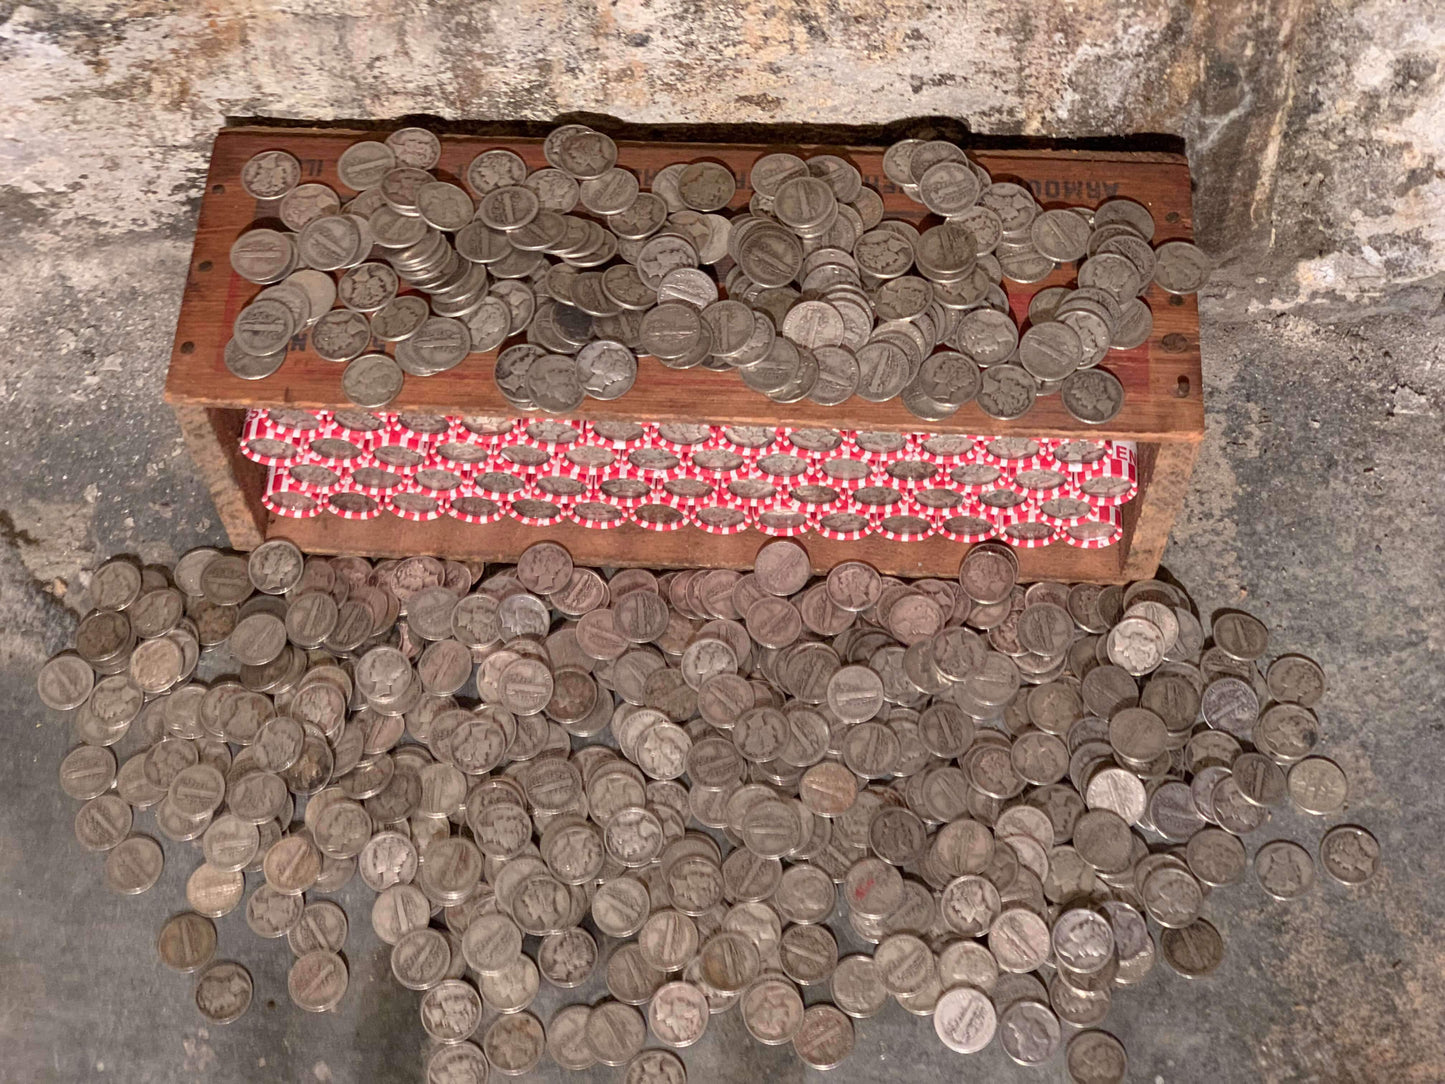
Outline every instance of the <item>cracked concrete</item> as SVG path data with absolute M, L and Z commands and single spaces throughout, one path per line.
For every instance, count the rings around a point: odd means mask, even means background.
M 223 951 L 251 965 L 259 991 L 253 1012 L 231 1028 L 200 1027 L 186 980 L 162 973 L 149 948 L 191 865 L 174 849 L 159 889 L 134 901 L 107 896 L 96 864 L 68 839 L 73 807 L 53 784 L 66 736 L 33 696 L 34 668 L 71 637 L 91 568 L 120 550 L 159 560 L 222 536 L 160 395 L 211 137 L 227 117 L 546 121 L 574 111 L 643 124 L 962 127 L 977 137 L 1182 135 L 1192 158 L 1200 239 L 1221 265 L 1201 300 L 1208 429 L 1191 492 L 1165 560 L 1204 611 L 1243 604 L 1268 622 L 1279 647 L 1316 656 L 1330 671 L 1324 740 L 1352 777 L 1351 817 L 1371 826 L 1386 850 L 1383 877 L 1358 892 L 1322 884 L 1298 905 L 1273 904 L 1251 885 L 1216 892 L 1208 909 L 1228 938 L 1228 959 L 1213 979 L 1189 984 L 1156 971 L 1142 989 L 1120 991 L 1108 1024 L 1126 1040 L 1138 1081 L 1435 1082 L 1445 1078 L 1442 813 L 1437 767 L 1445 741 L 1442 438 L 1445 434 L 1445 72 L 1445 8 L 1377 0 L 1234 0 L 1200 5 L 1083 0 L 1066 6 L 983 3 L 636 0 L 510 4 L 385 0 L 0 2 L 0 383 L 0 695 L 12 708 L 0 779 L 0 1079 L 23 1081 L 343 1081 L 412 1078 L 420 1045 L 413 996 L 398 989 L 363 918 L 347 944 L 354 988 L 340 1014 L 304 1019 L 285 1002 L 284 953 L 256 943 L 235 913 L 220 922 Z M 925 1024 L 894 1008 L 858 1027 L 859 1047 L 838 1078 L 858 1082 L 974 1070 L 994 1081 L 1038 1080 L 995 1050 L 964 1064 L 937 1045 Z M 735 1015 L 718 1018 L 687 1057 L 695 1080 L 803 1079 L 789 1054 L 745 1041 Z M 1321 826 L 1281 816 L 1270 832 L 1312 842 Z M 357 920 L 360 891 L 344 897 Z

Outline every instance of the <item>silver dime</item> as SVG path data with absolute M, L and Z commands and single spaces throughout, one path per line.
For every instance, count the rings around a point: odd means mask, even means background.
M 1322 839 L 1319 848 L 1321 864 L 1327 873 L 1339 883 L 1352 886 L 1362 884 L 1371 879 L 1378 870 L 1380 862 L 1380 847 L 1374 836 L 1363 828 L 1353 825 L 1340 825 L 1327 832 Z
M 243 1016 L 252 1002 L 253 984 L 250 973 L 240 964 L 230 961 L 212 963 L 197 979 L 194 997 L 197 1008 L 210 1024 L 229 1024 Z

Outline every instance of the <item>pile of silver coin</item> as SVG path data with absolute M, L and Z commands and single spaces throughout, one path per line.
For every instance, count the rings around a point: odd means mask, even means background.
M 290 945 L 289 996 L 305 1011 L 333 1010 L 346 998 L 348 913 L 328 897 L 358 875 L 376 897 L 368 917 L 401 985 L 417 992 L 430 1081 L 469 1082 L 530 1071 L 546 1055 L 567 1069 L 628 1065 L 627 1082 L 686 1080 L 678 1050 L 698 1041 L 712 1016 L 737 1008 L 750 1035 L 824 1069 L 848 1058 L 856 1025 L 894 1000 L 962 1055 L 997 1042 L 1022 1065 L 1062 1060 L 1076 1084 L 1124 1080 L 1125 1049 L 1102 1025 L 1115 994 L 1163 962 L 1185 977 L 1217 969 L 1225 943 L 1203 913 L 1210 892 L 1249 877 L 1279 900 L 1309 892 L 1318 869 L 1310 851 L 1283 839 L 1250 846 L 1281 805 L 1330 818 L 1346 806 L 1346 775 L 1316 750 L 1326 677 L 1307 657 L 1268 654 L 1267 629 L 1247 613 L 1222 613 L 1206 631 L 1181 589 L 1156 579 L 1119 587 L 1019 582 L 1010 548 L 982 543 L 964 557 L 957 580 L 897 581 L 855 561 L 815 578 L 805 549 L 785 539 L 761 547 L 752 572 L 577 568 L 560 545 L 537 543 L 513 565 L 486 570 L 424 556 L 385 561 L 307 556 L 276 539 L 245 555 L 194 549 L 171 569 L 116 559 L 96 570 L 74 648 L 49 659 L 37 677 L 42 701 L 71 715 L 75 745 L 59 764 L 60 786 L 81 805 L 73 826 L 80 847 L 104 855 L 108 886 L 135 895 L 157 884 L 167 840 L 200 842 L 183 912 L 165 921 L 156 948 L 164 965 L 195 978 L 195 1005 L 214 1024 L 240 1018 L 254 994 L 248 969 L 217 957 L 216 918 L 242 906 L 251 931 Z M 1365 828 L 1338 823 L 1319 842 L 1319 869 L 1344 886 L 1365 883 L 1379 866 L 1379 845 Z M 602 968 L 609 998 L 562 1008 L 547 1024 L 528 1010 L 542 982 L 573 990 Z
M 292 337 L 309 330 L 311 346 L 323 359 L 345 364 L 342 391 L 359 406 L 377 410 L 396 399 L 405 379 L 451 370 L 471 353 L 500 349 L 494 376 L 505 399 L 519 411 L 574 412 L 586 399 L 615 400 L 634 387 L 639 352 L 671 368 L 736 369 L 743 384 L 779 403 L 901 400 L 921 420 L 941 421 L 972 400 L 993 419 L 1017 419 L 1042 395 L 1059 392 L 1070 415 L 1085 423 L 1107 423 L 1123 408 L 1124 386 L 1100 364 L 1111 351 L 1140 347 L 1152 334 L 1152 313 L 1141 297 L 1153 283 L 1171 293 L 1194 293 L 1207 279 L 1211 263 L 1195 245 L 1178 240 L 1152 246 L 1155 224 L 1146 206 L 1123 197 L 1098 206 L 1041 208 L 1028 187 L 990 175 L 951 141 L 902 140 L 883 154 L 885 176 L 937 220 L 923 229 L 885 215 L 883 199 L 850 162 L 833 154 L 765 153 L 750 167 L 748 207 L 727 215 L 739 183 L 729 168 L 708 160 L 666 165 L 645 191 L 608 136 L 576 124 L 555 128 L 542 145 L 548 167 L 532 171 L 509 149 L 487 149 L 471 160 L 458 184 L 437 177 L 441 141 L 418 127 L 350 145 L 337 161 L 340 184 L 356 193 L 346 202 L 325 183 L 301 183 L 301 164 L 285 150 L 264 151 L 244 165 L 241 184 L 286 228 L 260 225 L 242 234 L 231 247 L 231 267 L 250 282 L 267 286 L 239 313 L 226 352 L 226 366 L 238 377 L 261 380 L 279 370 Z M 1076 286 L 1044 288 L 1032 298 L 1022 333 L 1000 283 L 1040 281 L 1063 264 L 1077 264 Z

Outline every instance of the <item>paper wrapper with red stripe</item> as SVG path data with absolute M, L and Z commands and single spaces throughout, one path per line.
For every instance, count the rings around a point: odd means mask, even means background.
M 1039 548 L 1052 544 L 1056 528 L 1043 517 L 1036 509 L 1014 509 L 1004 517 L 998 536 L 1012 546 L 1020 548 Z
M 1119 507 L 1098 508 L 1088 519 L 1056 530 L 1055 538 L 1073 547 L 1089 549 L 1103 548 L 1118 543 L 1123 534 L 1122 513 Z
M 586 424 L 585 431 L 585 438 L 588 442 L 622 451 L 628 451 L 635 447 L 642 447 L 648 444 L 657 430 L 654 424 L 612 420 L 614 421 L 593 421 Z
M 853 435 L 852 431 L 818 427 L 784 427 L 779 430 L 779 440 L 775 446 L 776 450 L 788 450 L 816 462 L 822 457 L 848 445 Z
M 751 469 L 751 458 L 724 446 L 719 441 L 712 444 L 695 450 L 688 455 L 686 464 L 687 469 L 713 481 L 722 481 Z
M 915 489 L 908 494 L 910 499 L 927 510 L 930 515 L 937 513 L 944 514 L 973 505 L 973 498 L 946 482 L 942 484 L 932 485 Z
M 814 529 L 823 536 L 834 540 L 851 541 L 866 537 L 872 533 L 873 528 L 867 511 L 858 508 L 849 502 L 847 506 L 831 508 L 816 514 L 814 518 Z
M 1098 472 L 1078 482 L 1077 491 L 1096 507 L 1115 507 L 1126 503 L 1134 498 L 1138 493 L 1137 462 L 1133 444 L 1118 441 L 1112 456 L 1103 462 Z
M 610 529 L 620 526 L 628 521 L 629 515 L 628 511 L 609 501 L 595 498 L 589 498 L 570 503 L 567 512 L 567 517 L 579 525 L 594 529 Z
M 273 468 L 278 474 L 297 486 L 303 491 L 318 496 L 323 496 L 344 486 L 346 475 L 344 468 L 335 467 L 309 455 L 303 455 L 300 459 L 279 468 Z
M 375 518 L 382 514 L 385 496 L 374 496 L 353 490 L 332 493 L 326 497 L 326 511 L 348 520 L 369 520 Z
M 651 444 L 672 451 L 684 460 L 695 450 L 716 445 L 717 437 L 717 427 L 694 423 L 658 423 L 651 437 Z
M 788 495 L 808 508 L 809 512 L 815 513 L 828 510 L 850 500 L 848 493 L 844 490 L 824 483 L 812 480 L 812 475 L 807 479 L 790 487 Z
M 499 446 L 504 438 L 510 436 L 524 421 L 519 419 L 485 416 L 460 416 L 451 418 L 451 431 L 448 439 L 474 444 L 493 449 Z
M 716 500 L 697 503 L 688 509 L 689 520 L 693 525 L 710 534 L 731 535 L 749 529 L 749 519 L 747 510 Z
M 856 491 L 872 482 L 876 463 L 849 443 L 834 452 L 823 455 L 808 474 L 807 481 L 825 484 L 846 492 Z
M 493 450 L 487 445 L 472 442 L 461 437 L 454 431 L 446 435 L 435 444 L 430 454 L 438 463 L 454 469 L 473 469 L 487 463 L 493 454 Z
M 375 435 L 372 441 L 372 451 L 385 447 L 398 447 L 416 451 L 424 455 L 430 452 L 435 445 L 445 433 L 435 434 L 415 431 L 395 421 L 387 429 Z
M 427 455 L 425 463 L 414 472 L 411 479 L 413 486 L 423 492 L 436 496 L 449 497 L 459 491 L 470 479 L 471 467 L 466 465 L 457 466 L 450 463 L 433 451 Z
M 808 455 L 800 453 L 790 448 L 784 448 L 766 453 L 755 460 L 752 469 L 755 477 L 767 480 L 782 490 L 786 490 L 809 476 L 813 466 L 813 461 Z
M 585 440 L 560 451 L 553 459 L 555 464 L 564 464 L 577 473 L 578 478 L 597 474 L 615 466 L 625 463 L 624 453 L 604 445 L 595 444 Z
M 762 533 L 777 537 L 792 537 L 806 533 L 812 528 L 813 517 L 805 505 L 785 495 L 781 495 L 751 510 L 753 526 Z
M 489 497 L 476 493 L 472 487 L 467 486 L 448 501 L 446 512 L 453 518 L 472 524 L 485 524 L 494 522 L 507 515 L 510 500 Z
M 879 431 L 857 430 L 852 433 L 846 446 L 859 456 L 872 463 L 886 463 L 910 453 L 913 447 L 913 435 L 891 431 Z
M 1013 469 L 1008 485 L 1017 492 L 1028 497 L 1036 502 L 1073 491 L 1073 480 L 1069 473 L 1061 469 L 1048 454 L 1041 454 L 1019 464 Z
M 309 519 L 321 514 L 323 498 L 311 494 L 272 467 L 269 471 L 262 499 L 263 504 L 276 515 L 288 518 Z
M 1035 505 L 1042 516 L 1056 527 L 1064 527 L 1087 520 L 1095 511 L 1094 506 L 1076 490 L 1072 488 L 1062 494 L 1035 501 Z
M 719 491 L 719 485 L 694 468 L 689 468 L 673 477 L 658 482 L 655 487 L 653 498 L 680 509 L 685 509 L 695 504 L 715 499 Z
M 511 499 L 521 494 L 530 484 L 531 475 L 529 471 L 517 469 L 499 457 L 495 457 L 490 461 L 472 469 L 471 483 L 476 493 L 496 499 Z
M 913 451 L 884 464 L 877 465 L 871 480 L 872 484 L 884 484 L 896 487 L 906 493 L 933 485 L 947 475 L 942 466 Z
M 590 477 L 585 499 L 604 501 L 624 510 L 629 510 L 653 501 L 663 481 L 649 477 L 642 471 L 627 465 L 621 465 Z
M 414 473 L 416 468 L 399 467 L 379 461 L 369 453 L 358 462 L 348 466 L 344 476 L 344 488 L 353 489 L 374 496 L 383 496 L 406 484 Z
M 875 483 L 855 491 L 850 496 L 855 507 L 871 517 L 889 514 L 903 505 L 905 498 L 903 490 L 893 484 Z
M 508 513 L 512 518 L 530 526 L 548 526 L 566 519 L 571 501 L 564 499 L 546 499 L 535 496 L 516 496 L 511 499 L 508 505 Z
M 974 499 L 974 507 L 990 519 L 1001 529 L 1005 524 L 1011 515 L 1034 509 L 1034 505 L 1027 496 L 1018 493 L 1010 487 L 993 487 L 977 495 Z
M 719 427 L 715 438 L 718 446 L 732 451 L 747 458 L 755 458 L 772 450 L 784 441 L 783 430 L 775 427 L 761 426 L 727 425 Z
M 259 464 L 273 467 L 299 460 L 304 453 L 299 441 L 280 434 L 258 411 L 247 416 L 240 442 L 240 451 L 244 457 Z
M 751 514 L 768 503 L 787 494 L 787 488 L 752 472 L 746 476 L 738 476 L 718 485 L 717 493 L 718 500 L 731 506 L 744 509 Z
M 869 519 L 875 533 L 894 541 L 905 542 L 923 540 L 934 532 L 933 520 L 926 507 L 906 497 L 888 510 L 871 515 Z
M 331 412 L 325 410 L 311 411 L 295 408 L 271 408 L 257 412 L 265 419 L 268 426 L 279 435 L 285 436 L 308 437 L 321 431 L 331 420 Z
M 1102 462 L 1113 454 L 1115 442 L 1104 440 L 1094 440 L 1083 438 L 1068 438 L 1054 441 L 1050 454 L 1059 468 L 1068 471 L 1076 480 L 1097 473 L 1102 467 Z
M 966 495 L 975 496 L 988 489 L 1008 485 L 1012 479 L 1010 473 L 998 465 L 983 461 L 979 453 L 975 453 L 960 463 L 944 467 L 940 483 L 949 485 Z
M 931 434 L 921 433 L 914 435 L 914 446 L 915 454 L 941 466 L 949 466 L 969 461 L 977 446 L 978 438 L 972 435 L 958 434 Z
M 404 435 L 424 442 L 429 449 L 441 441 L 449 438 L 452 427 L 452 419 L 442 415 L 423 414 L 418 412 L 404 412 L 392 416 L 392 430 Z
M 976 452 L 976 459 L 1011 470 L 1040 455 L 1048 455 L 1054 443 L 1047 438 L 1006 435 L 980 438 Z
M 931 518 L 935 532 L 957 542 L 972 543 L 984 541 L 997 537 L 997 525 L 974 506 L 966 505 L 956 509 L 933 509 Z
M 552 418 L 523 419 L 513 433 L 517 441 L 553 454 L 561 452 L 570 447 L 585 443 L 587 438 L 587 422 Z
M 523 443 L 516 443 L 501 446 L 489 464 L 491 468 L 511 471 L 526 474 L 530 474 L 544 467 L 552 461 L 551 454 Z
M 688 468 L 679 454 L 663 446 L 655 444 L 649 444 L 642 447 L 630 449 L 624 453 L 623 462 L 642 473 L 646 477 L 657 480 L 662 480 L 674 476 Z
M 316 461 L 339 467 L 355 463 L 368 454 L 375 439 L 375 434 L 350 430 L 333 421 L 318 432 L 305 439 L 305 449 Z
M 441 517 L 446 511 L 446 499 L 429 493 L 414 484 L 409 483 L 387 494 L 382 500 L 384 509 L 403 519 L 414 522 L 427 522 Z
M 670 532 L 688 524 L 690 520 L 690 514 L 687 506 L 679 507 L 671 502 L 654 498 L 637 504 L 628 510 L 627 515 L 632 522 L 645 529 L 660 532 Z

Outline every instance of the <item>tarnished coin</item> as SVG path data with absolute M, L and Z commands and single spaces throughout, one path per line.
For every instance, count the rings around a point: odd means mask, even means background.
M 1066 1049 L 1065 1064 L 1072 1084 L 1123 1084 L 1126 1078 L 1128 1061 L 1123 1044 L 1107 1032 L 1090 1030 L 1080 1032 L 1070 1039 Z
M 1293 842 L 1277 840 L 1263 845 L 1255 855 L 1254 870 L 1261 886 L 1274 899 L 1287 900 L 1302 895 L 1312 887 L 1315 879 L 1314 863 L 1308 851 Z
M 137 895 L 148 891 L 159 880 L 164 862 L 164 855 L 160 845 L 150 837 L 135 835 L 124 840 L 107 853 L 105 872 L 106 883 L 114 891 L 123 895 Z
M 197 979 L 194 998 L 197 1008 L 210 1024 L 229 1024 L 243 1016 L 252 1002 L 253 984 L 250 973 L 240 964 L 230 961 L 220 961 L 209 966 Z
M 214 955 L 217 944 L 217 934 L 213 921 L 194 912 L 183 912 L 169 918 L 163 925 L 157 939 L 157 953 L 164 965 L 180 973 L 192 973 L 207 964 Z
M 1365 883 L 1377 874 L 1380 862 L 1380 847 L 1375 837 L 1363 828 L 1355 825 L 1339 825 L 1325 834 L 1319 846 L 1321 864 L 1327 873 L 1339 883 L 1352 886 Z
M 311 1012 L 321 1012 L 333 1010 L 344 997 L 348 983 L 348 975 L 345 963 L 338 954 L 322 949 L 304 954 L 292 964 L 288 974 L 288 991 L 292 1000 L 298 1007 Z

